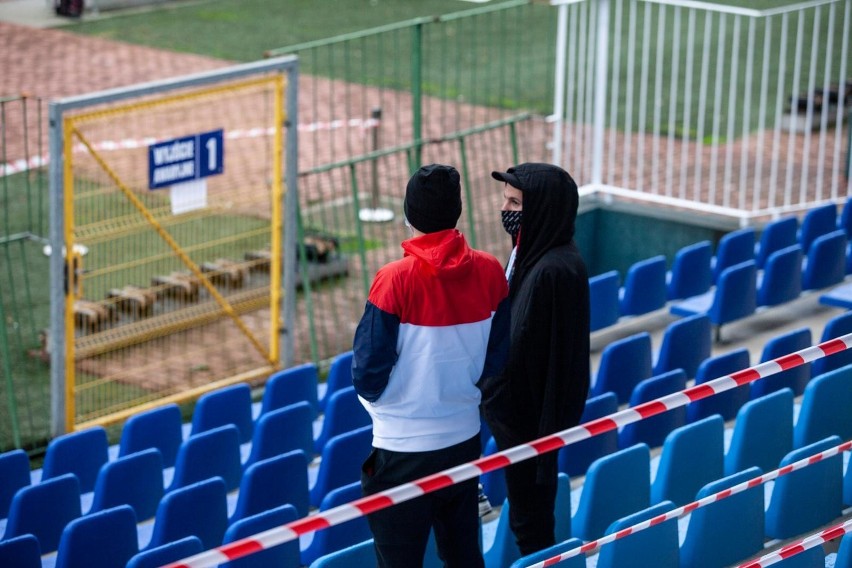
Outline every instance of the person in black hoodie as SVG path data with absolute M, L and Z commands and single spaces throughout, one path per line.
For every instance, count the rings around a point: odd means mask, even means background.
M 501 172 L 492 172 L 492 178 L 505 183 L 502 222 L 514 245 L 506 270 L 511 308 L 511 343 L 508 361 L 503 372 L 482 382 L 482 411 L 499 449 L 504 450 L 579 424 L 589 387 L 589 286 L 585 263 L 573 239 L 579 199 L 577 185 L 565 170 L 551 164 L 525 163 Z M 521 554 L 527 555 L 555 544 L 554 512 L 557 483 L 557 452 L 553 451 L 509 466 L 505 471 L 510 509 L 510 524 Z

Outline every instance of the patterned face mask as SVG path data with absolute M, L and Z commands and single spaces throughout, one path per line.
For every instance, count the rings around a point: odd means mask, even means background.
M 521 227 L 522 211 L 509 211 L 501 210 L 501 220 L 505 231 L 513 237 L 517 237 Z

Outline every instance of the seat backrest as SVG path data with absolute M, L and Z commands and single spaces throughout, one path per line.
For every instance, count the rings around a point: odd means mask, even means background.
M 802 290 L 814 290 L 828 287 L 843 281 L 846 274 L 846 257 L 847 239 L 844 231 L 835 231 L 815 238 L 808 252 L 802 279 Z
M 811 363 L 805 363 L 795 367 L 757 380 L 750 383 L 750 399 L 754 400 L 772 392 L 786 388 L 790 388 L 795 396 L 800 396 L 811 377 Z M 810 328 L 802 327 L 786 333 L 773 337 L 764 345 L 760 361 L 761 363 L 777 359 L 806 348 L 812 346 L 812 336 Z
M 136 516 L 132 508 L 126 504 L 80 517 L 70 522 L 64 530 L 62 534 L 56 559 L 56 568 L 111 568 L 125 565 L 138 551 L 136 523 Z
M 701 362 L 710 356 L 712 341 L 712 327 L 710 319 L 707 315 L 699 314 L 680 319 L 669 324 L 664 331 L 661 345 L 652 371 L 655 376 L 679 368 L 685 371 L 688 379 L 694 377 Z
M 673 261 L 671 270 L 668 276 L 667 291 L 668 300 L 682 299 L 703 294 L 709 290 L 713 282 L 711 269 L 712 249 L 712 244 L 705 240 L 683 247 L 676 252 Z
M 182 441 L 182 418 L 180 409 L 177 404 L 170 403 L 147 411 L 132 415 L 125 423 L 123 427 L 119 444 L 119 456 L 124 456 L 150 448 L 155 448 L 160 451 L 164 467 L 173 467 Z
M 566 446 L 558 450 L 558 470 L 572 477 L 585 474 L 590 465 L 597 459 L 615 452 L 618 448 L 618 434 L 616 428 L 592 437 Z M 618 410 L 618 402 L 614 393 L 609 392 L 587 400 L 580 422 L 584 424 L 614 413 Z
M 308 402 L 303 401 L 298 403 L 274 410 L 261 415 L 256 423 L 254 436 L 249 457 L 244 465 L 244 469 L 255 462 L 296 450 L 302 451 L 309 460 L 314 454 L 313 424 L 312 420 L 313 410 Z
M 87 429 L 73 432 L 55 438 L 49 442 L 46 452 L 42 472 L 42 480 L 50 479 L 69 473 L 75 474 L 80 482 L 80 489 L 82 493 L 92 492 L 99 470 L 108 460 L 108 440 L 106 430 L 101 426 L 95 426 Z
M 597 460 L 589 467 L 576 512 L 572 519 L 572 532 L 574 537 L 584 540 L 593 540 L 601 537 L 609 525 L 616 520 L 650 506 L 650 451 L 646 444 L 638 444 L 633 447 L 618 451 Z
M 508 566 L 520 558 L 521 556 L 511 529 L 509 525 L 510 507 L 508 500 L 504 501 L 499 514 L 494 530 L 493 539 L 490 543 L 486 542 L 483 543 L 483 558 L 487 567 L 504 566 Z
M 852 309 L 832 318 L 825 324 L 820 341 L 823 343 L 836 338 L 852 333 Z M 848 349 L 816 360 L 812 364 L 812 378 L 833 370 L 852 364 L 852 351 Z
M 339 435 L 328 441 L 323 450 L 316 481 L 310 489 L 310 501 L 312 506 L 318 507 L 327 493 L 334 489 L 360 480 L 361 465 L 370 452 L 372 439 L 372 426 L 366 426 L 350 432 Z
M 766 537 L 771 538 L 784 539 L 811 532 L 840 516 L 842 511 L 842 455 L 838 454 L 776 478 L 766 513 Z M 836 436 L 831 436 L 817 442 L 792 451 L 783 458 L 779 467 L 783 467 L 841 444 L 841 439 Z
M 778 568 L 825 568 L 826 564 L 826 556 L 822 546 L 815 546 L 810 548 L 798 551 L 794 554 L 783 559 L 772 565 Z M 835 565 L 835 568 L 842 568 L 839 566 Z
M 793 449 L 793 393 L 791 389 L 785 388 L 748 402 L 741 407 L 737 415 L 729 447 L 725 457 L 725 475 L 730 475 L 753 466 L 760 467 L 762 471 L 771 471 L 777 468 L 780 460 Z
M 583 542 L 578 539 L 572 538 L 565 540 L 561 540 L 557 538 L 557 544 L 518 559 L 511 564 L 510 568 L 525 568 L 540 563 L 574 549 L 582 546 Z M 556 564 L 559 568 L 585 568 L 585 554 L 579 554 Z
M 764 486 L 757 485 L 713 502 L 692 511 L 684 540 L 680 548 L 680 566 L 684 568 L 716 568 L 730 565 L 756 554 L 764 548 Z M 707 484 L 698 493 L 698 499 L 710 496 L 761 475 L 759 468 L 752 468 Z
M 589 278 L 590 310 L 590 331 L 593 332 L 614 325 L 618 320 L 620 316 L 619 296 L 620 278 L 618 271 L 613 270 Z
M 118 458 L 105 464 L 100 470 L 96 484 L 90 513 L 105 510 L 125 504 L 131 506 L 134 511 L 136 519 L 143 521 L 153 517 L 164 493 L 162 457 L 157 449 L 153 448 Z
M 852 533 L 847 533 L 842 537 L 835 560 L 835 568 L 852 568 Z
M 505 477 L 505 468 L 500 468 L 485 473 L 480 476 L 480 482 L 483 487 L 483 491 L 491 504 L 496 504 L 501 503 L 507 498 L 507 491 Z M 492 435 L 484 445 L 483 456 L 489 456 L 498 452 L 496 441 Z
M 308 464 L 303 452 L 295 450 L 288 453 L 256 462 L 246 469 L 242 479 L 235 509 L 230 521 L 232 523 L 236 521 L 285 504 L 292 504 L 300 517 L 307 516 L 309 509 Z
M 734 419 L 738 410 L 749 398 L 749 385 L 742 385 L 689 403 L 687 407 L 687 422 L 694 422 L 715 414 L 720 414 L 725 421 Z M 704 360 L 700 365 L 695 377 L 695 385 L 699 385 L 750 367 L 750 355 L 748 349 L 740 348 Z
M 354 352 L 352 350 L 339 354 L 332 359 L 326 379 L 325 384 L 325 389 L 322 397 L 319 401 L 319 407 L 320 411 L 324 412 L 331 396 L 339 390 L 347 387 L 352 386 L 352 374 L 351 369 Z
M 626 566 L 633 568 L 679 568 L 679 547 L 677 518 L 672 518 L 621 538 L 603 546 L 600 551 L 597 566 L 601 568 L 620 568 Z M 615 521 L 607 530 L 605 534 L 612 534 L 663 514 L 674 509 L 674 504 L 669 501 L 664 501 L 643 510 Z
M 310 565 L 310 568 L 350 568 L 358 566 L 372 566 L 376 565 L 375 547 L 372 539 L 324 556 L 318 559 Z
M 248 384 L 240 383 L 215 390 L 206 393 L 199 398 L 193 411 L 191 433 L 193 435 L 225 425 L 232 424 L 238 428 L 240 444 L 251 441 L 254 425 L 252 414 L 251 390 Z
M 133 556 L 127 564 L 126 568 L 159 568 L 167 564 L 178 561 L 202 552 L 204 550 L 200 538 L 193 536 L 189 536 L 158 546 L 149 548 Z
M 307 400 L 312 410 L 312 420 L 316 419 L 319 411 L 318 392 L 318 371 L 315 363 L 305 363 L 273 373 L 266 382 L 261 403 L 261 415 L 276 409 Z
M 236 489 L 239 485 L 242 474 L 242 466 L 240 455 L 239 433 L 235 425 L 230 424 L 191 436 L 182 443 L 178 453 L 173 480 L 167 491 L 172 491 L 211 477 L 217 476 L 222 478 L 228 491 Z
M 302 551 L 302 564 L 309 565 L 322 556 L 357 544 L 370 539 L 372 535 L 366 517 L 362 516 L 340 525 L 332 526 L 313 533 L 313 538 L 308 548 Z M 325 511 L 363 497 L 360 480 L 353 483 L 331 490 L 323 499 L 319 509 Z
M 657 471 L 651 487 L 651 502 L 655 504 L 667 500 L 681 507 L 695 500 L 695 496 L 699 489 L 708 483 L 722 477 L 724 469 L 724 423 L 720 416 L 714 415 L 679 428 L 670 433 L 664 442 Z
M 766 262 L 761 282 L 757 292 L 757 306 L 773 306 L 796 300 L 802 293 L 802 266 L 803 254 L 800 245 L 794 245 L 775 252 L 771 254 Z
M 25 534 L 17 537 L 0 540 L 0 565 L 18 568 L 42 568 L 41 556 L 41 552 L 38 540 L 33 534 Z
M 223 544 L 228 544 L 286 524 L 297 519 L 298 514 L 292 505 L 281 505 L 239 520 L 229 526 L 224 535 Z M 265 568 L 269 567 L 284 568 L 297 568 L 301 567 L 300 559 L 299 540 L 292 540 L 248 555 L 236 560 L 223 564 L 222 568 Z
M 798 219 L 794 216 L 789 216 L 768 223 L 762 230 L 756 252 L 755 257 L 758 268 L 763 269 L 769 256 L 773 253 L 780 250 L 794 245 L 798 245 Z
M 713 282 L 717 283 L 723 271 L 727 268 L 750 260 L 754 260 L 754 252 L 756 240 L 755 230 L 751 227 L 748 227 L 727 233 L 721 237 L 717 246 L 716 254 L 713 258 Z
M 314 443 L 314 451 L 320 454 L 327 441 L 337 435 L 371 424 L 372 422 L 369 414 L 361 403 L 353 385 L 338 390 L 332 394 L 326 407 L 321 431 Z
M 847 366 L 821 375 L 811 380 L 806 387 L 802 400 L 799 414 L 794 425 L 793 442 L 794 448 L 800 448 L 832 435 L 836 435 L 845 440 L 852 438 L 852 422 L 849 418 L 849 413 L 852 406 L 852 366 Z
M 752 259 L 744 262 L 730 266 L 723 270 L 717 281 L 717 285 L 712 304 L 708 312 L 711 321 L 717 325 L 722 325 L 754 314 L 757 308 L 757 286 L 756 282 L 757 274 L 756 265 Z
M 845 506 L 852 506 L 852 468 L 847 466 L 843 481 L 843 502 Z
M 62 531 L 69 522 L 81 516 L 80 491 L 80 483 L 74 474 L 65 474 L 20 489 L 15 495 L 11 504 L 5 532 L 3 536 L 6 539 L 32 533 L 38 540 L 42 554 L 47 554 L 57 550 Z
M 809 248 L 816 239 L 838 229 L 837 224 L 837 208 L 835 204 L 830 203 L 822 206 L 815 207 L 807 211 L 802 220 L 799 237 L 799 242 L 802 247 L 803 251 L 808 252 Z
M 652 358 L 651 338 L 649 332 L 641 332 L 625 338 L 614 341 L 606 345 L 601 353 L 600 360 L 595 382 L 590 391 L 590 398 L 609 392 L 614 392 L 620 405 L 627 402 L 635 385 L 651 376 Z
M 661 446 L 669 433 L 675 429 L 686 424 L 686 406 L 679 406 L 642 420 L 625 425 L 618 434 L 618 442 L 619 448 L 626 448 L 638 443 L 645 443 L 652 448 Z M 684 371 L 680 369 L 677 369 L 643 380 L 634 388 L 629 401 L 629 406 L 634 407 L 639 405 L 685 389 L 687 380 Z
M 665 305 L 667 298 L 666 267 L 666 258 L 662 254 L 636 262 L 629 267 L 625 279 L 625 283 L 620 293 L 620 312 L 622 316 L 632 316 L 645 314 L 661 308 Z
M 29 459 L 25 451 L 21 449 L 17 449 L 0 454 L 0 519 L 6 518 L 8 514 L 9 506 L 14 495 L 19 489 L 30 484 L 30 466 Z
M 189 536 L 196 536 L 201 540 L 203 548 L 207 550 L 221 545 L 228 522 L 227 511 L 226 490 L 224 481 L 218 476 L 174 490 L 166 494 L 160 502 L 155 519 L 150 540 L 146 548 L 156 547 Z

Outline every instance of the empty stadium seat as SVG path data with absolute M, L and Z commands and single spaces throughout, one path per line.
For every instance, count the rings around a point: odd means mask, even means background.
M 587 439 L 582 440 L 558 449 L 558 470 L 572 477 L 585 474 L 590 465 L 599 458 L 610 454 L 618 449 L 618 434 L 616 428 Z M 618 410 L 618 404 L 615 394 L 610 392 L 587 400 L 580 422 L 584 424 L 611 414 Z
M 178 451 L 182 441 L 182 418 L 180 408 L 175 404 L 171 403 L 146 411 L 132 415 L 123 426 L 119 443 L 119 457 L 124 456 L 154 447 L 159 450 L 162 457 L 164 468 L 174 467 Z
M 799 244 L 798 239 L 798 219 L 794 216 L 789 216 L 767 223 L 761 231 L 760 238 L 755 251 L 755 259 L 758 269 L 764 269 L 767 260 L 772 253 Z
M 729 447 L 725 455 L 725 475 L 730 475 L 753 466 L 760 467 L 762 471 L 771 471 L 777 469 L 779 462 L 793 447 L 793 393 L 791 389 L 784 388 L 748 402 L 741 407 L 736 418 Z
M 309 463 L 314 455 L 313 424 L 311 417 L 314 411 L 306 400 L 302 402 L 280 408 L 263 414 L 258 418 L 249 455 L 243 465 L 244 469 L 259 461 L 295 450 L 303 451 Z
M 157 546 L 140 552 L 133 556 L 127 564 L 126 568 L 159 568 L 167 564 L 178 561 L 202 552 L 203 546 L 200 539 L 194 536 L 188 536 L 163 545 Z
M 65 528 L 61 537 L 56 558 L 56 568 L 112 568 L 125 565 L 138 551 L 136 516 L 132 507 L 127 505 L 120 506 L 99 511 L 73 520 Z
M 668 325 L 664 331 L 661 344 L 653 368 L 653 375 L 659 375 L 677 369 L 682 369 L 690 379 L 694 377 L 701 362 L 711 355 L 712 335 L 712 325 L 709 316 L 700 314 L 691 316 L 675 321 Z
M 645 443 L 653 448 L 661 446 L 669 433 L 675 429 L 686 424 L 686 406 L 680 406 L 626 425 L 619 431 L 618 438 L 619 448 L 625 448 L 641 442 Z M 639 383 L 634 389 L 629 402 L 629 407 L 635 407 L 673 393 L 683 391 L 686 387 L 686 375 L 682 369 L 677 369 L 649 378 Z
M 166 494 L 160 502 L 153 524 L 148 523 L 139 525 L 139 540 L 140 548 L 147 549 L 160 546 L 190 536 L 195 536 L 199 538 L 205 550 L 220 546 L 228 524 L 225 482 L 220 477 L 213 477 L 175 490 Z
M 314 452 L 320 453 L 327 442 L 335 436 L 365 426 L 372 425 L 370 416 L 360 401 L 354 387 L 350 386 L 338 390 L 331 395 L 326 407 L 320 433 L 314 441 Z
M 234 424 L 238 428 L 240 445 L 252 441 L 254 425 L 252 413 L 251 389 L 247 383 L 239 383 L 204 393 L 198 400 L 193 411 L 191 433 L 193 435 L 229 424 Z
M 240 458 L 239 432 L 236 426 L 229 424 L 191 436 L 184 441 L 179 450 L 172 480 L 167 489 L 172 491 L 217 475 L 224 481 L 228 491 L 236 489 L 239 485 L 242 474 L 242 464 Z
M 301 552 L 302 565 L 309 565 L 319 558 L 332 552 L 337 551 L 370 539 L 372 535 L 366 517 L 362 516 L 341 524 L 333 526 L 314 532 L 309 546 Z M 360 480 L 332 490 L 323 499 L 319 511 L 326 511 L 338 506 L 351 502 L 362 497 Z
M 847 239 L 844 231 L 835 231 L 815 238 L 804 260 L 802 283 L 803 290 L 813 290 L 825 288 L 842 282 L 846 274 L 846 257 Z
M 622 568 L 628 566 L 632 568 L 679 568 L 679 547 L 677 518 L 672 518 L 606 544 L 601 547 L 596 568 Z M 607 529 L 606 534 L 612 534 L 668 512 L 674 509 L 674 504 L 670 501 L 663 501 L 655 505 L 616 521 Z
M 797 553 L 787 557 L 774 564 L 777 568 L 825 568 L 826 564 L 826 558 L 822 546 L 814 546 L 814 547 L 798 551 Z
M 794 426 L 793 440 L 794 448 L 800 448 L 832 435 L 839 436 L 843 441 L 852 438 L 852 421 L 849 417 L 849 413 L 852 408 L 852 366 L 847 366 L 821 375 L 811 380 L 806 387 L 802 400 L 800 410 Z
M 618 320 L 620 316 L 619 296 L 620 278 L 617 271 L 614 270 L 589 278 L 590 310 L 590 332 L 597 331 L 614 325 Z
M 352 350 L 339 354 L 332 359 L 325 383 L 319 383 L 319 409 L 324 413 L 331 396 L 340 389 L 352 386 L 352 376 L 351 369 L 354 352 Z
M 244 538 L 248 538 L 265 531 L 282 526 L 297 519 L 297 513 L 294 507 L 290 505 L 281 505 L 252 515 L 239 520 L 228 527 L 223 538 L 223 544 L 229 544 Z M 221 565 L 222 568 L 297 568 L 301 565 L 300 560 L 298 539 L 257 551 L 243 557 Z
M 376 557 L 374 543 L 372 539 L 324 556 L 318 559 L 310 565 L 310 568 L 350 568 L 358 566 L 372 566 L 376 564 Z
M 834 568 L 852 568 L 852 533 L 847 533 L 842 538 L 835 559 Z
M 509 526 L 509 520 L 510 506 L 508 500 L 505 500 L 502 505 L 498 519 L 492 522 L 496 523 L 492 542 L 483 542 L 483 556 L 486 568 L 500 568 L 510 565 L 521 557 L 520 552 L 518 548 L 513 534 Z
M 775 391 L 785 388 L 790 388 L 795 396 L 800 396 L 811 377 L 811 363 L 804 363 L 793 368 L 753 381 L 749 384 L 749 397 L 753 400 Z M 777 359 L 812 346 L 812 337 L 811 330 L 805 326 L 782 334 L 772 338 L 764 345 L 760 359 L 761 363 Z
M 682 299 L 703 294 L 709 290 L 713 282 L 711 267 L 712 255 L 712 244 L 708 241 L 702 241 L 686 246 L 678 250 L 675 254 L 671 270 L 667 274 L 667 299 L 672 300 Z
M 302 451 L 295 450 L 288 453 L 256 462 L 245 470 L 236 499 L 234 510 L 229 519 L 230 523 L 288 503 L 295 508 L 300 518 L 306 516 L 309 510 L 308 463 Z
M 572 538 L 561 541 L 557 537 L 557 544 L 529 555 L 520 558 L 514 561 L 509 568 L 525 568 L 540 563 L 574 549 L 580 547 L 583 543 L 578 539 Z M 560 568 L 585 568 L 586 564 L 584 554 L 580 554 L 554 564 Z
M 48 443 L 41 475 L 42 481 L 70 473 L 74 474 L 79 480 L 81 493 L 87 493 L 93 491 L 100 467 L 108 461 L 108 440 L 106 430 L 99 425 L 88 429 L 72 432 L 55 438 Z
M 624 285 L 619 292 L 619 308 L 621 316 L 639 316 L 660 309 L 666 304 L 667 298 L 666 269 L 666 260 L 664 256 L 659 255 L 633 263 L 628 269 Z
M 718 413 L 725 421 L 733 419 L 739 409 L 749 398 L 749 385 L 742 385 L 712 395 L 702 399 L 690 402 L 687 407 L 687 421 L 691 423 Z M 695 386 L 700 385 L 750 367 L 750 354 L 746 348 L 740 348 L 705 359 L 700 365 L 695 377 Z
M 652 357 L 651 335 L 645 331 L 613 342 L 606 345 L 601 353 L 600 360 L 594 383 L 589 391 L 589 399 L 610 392 L 615 394 L 620 405 L 628 401 L 635 386 L 643 380 L 651 377 Z
M 10 504 L 15 493 L 20 489 L 30 484 L 30 465 L 28 456 L 24 450 L 16 449 L 0 454 L 0 520 L 7 517 Z
M 57 549 L 62 531 L 68 523 L 81 516 L 80 485 L 78 478 L 73 474 L 64 474 L 20 489 L 13 498 L 10 508 L 3 539 L 8 539 L 32 533 L 38 540 L 42 554 L 49 554 Z
M 754 260 L 754 256 L 756 237 L 754 228 L 747 227 L 739 230 L 729 232 L 722 236 L 717 245 L 716 253 L 711 261 L 713 278 L 713 283 L 718 283 L 722 273 L 726 268 L 745 262 Z
M 366 426 L 356 430 L 339 435 L 331 439 L 325 446 L 322 453 L 316 480 L 310 489 L 310 502 L 312 506 L 318 507 L 327 493 L 334 489 L 360 480 L 361 465 L 370 453 L 372 438 L 372 426 Z
M 41 551 L 38 540 L 33 534 L 25 534 L 17 537 L 0 540 L 0 565 L 18 568 L 42 568 Z
M 835 204 L 830 203 L 821 206 L 815 207 L 807 211 L 802 220 L 798 238 L 804 252 L 807 254 L 812 243 L 820 237 L 838 229 L 837 222 L 837 208 Z
M 273 373 L 266 382 L 260 406 L 260 416 L 273 410 L 303 401 L 307 401 L 310 405 L 312 410 L 312 420 L 316 419 L 319 413 L 318 390 L 318 373 L 316 365 L 312 363 L 305 363 Z
M 812 378 L 836 369 L 852 364 L 852 349 L 848 349 L 828 356 L 820 358 L 816 360 L 812 363 Z M 822 332 L 820 342 L 824 343 L 830 340 L 852 333 L 852 311 L 849 311 L 831 318 L 825 325 Z
M 792 301 L 800 297 L 802 292 L 802 269 L 803 255 L 800 245 L 794 245 L 772 253 L 767 260 L 763 271 L 757 274 L 757 307 L 768 307 L 775 306 Z
M 95 486 L 90 514 L 125 504 L 131 506 L 138 521 L 143 521 L 154 516 L 159 502 L 164 494 L 162 457 L 157 449 L 152 448 L 121 457 L 107 463 L 101 468 Z

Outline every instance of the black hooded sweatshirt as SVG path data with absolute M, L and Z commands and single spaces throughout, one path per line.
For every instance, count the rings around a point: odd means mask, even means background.
M 511 346 L 507 364 L 502 374 L 488 379 L 483 383 L 483 412 L 500 450 L 563 430 L 579 424 L 589 388 L 589 290 L 586 266 L 573 239 L 579 198 L 576 184 L 567 172 L 550 164 L 522 164 L 510 170 L 523 193 L 523 211 L 514 269 L 509 283 L 511 308 Z M 556 478 L 557 451 L 538 456 L 537 483 L 554 483 Z

